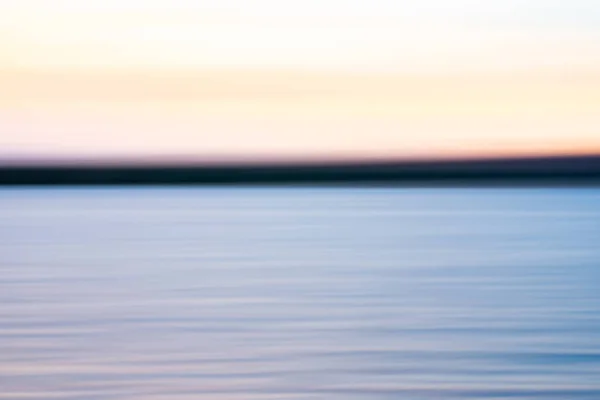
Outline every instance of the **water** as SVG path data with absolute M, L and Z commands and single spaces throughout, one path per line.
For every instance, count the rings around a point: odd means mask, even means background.
M 65 189 L 4 189 L 0 191 L 0 399 L 142 399 L 146 400 L 217 399 L 595 399 L 600 399 L 600 189 L 325 189 L 291 188 Z

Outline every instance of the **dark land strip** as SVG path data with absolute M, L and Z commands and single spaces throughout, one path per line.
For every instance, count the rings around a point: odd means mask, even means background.
M 600 184 L 600 155 L 594 156 L 583 156 L 437 161 L 395 161 L 359 162 L 242 164 L 182 164 L 100 163 L 70 164 L 0 165 L 0 185 L 374 185 L 437 186 L 554 185 L 588 185 L 595 186 Z

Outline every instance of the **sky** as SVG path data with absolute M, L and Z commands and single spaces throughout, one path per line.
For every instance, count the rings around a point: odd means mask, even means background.
M 419 0 L 307 0 L 303 1 L 267 0 L 0 0 L 0 158 L 63 157 L 75 159 L 146 157 L 204 160 L 263 159 L 463 157 L 590 153 L 600 152 L 600 3 L 596 0 Z

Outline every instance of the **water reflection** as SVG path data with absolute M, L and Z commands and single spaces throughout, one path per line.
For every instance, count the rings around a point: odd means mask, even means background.
M 600 298 L 597 293 L 600 255 L 600 191 L 592 189 L 397 190 L 269 189 L 81 189 L 21 190 L 0 191 L 0 339 L 1 399 L 395 399 L 399 398 L 438 399 L 600 399 Z

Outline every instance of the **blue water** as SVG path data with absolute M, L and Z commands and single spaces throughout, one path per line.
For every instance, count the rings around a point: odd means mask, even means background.
M 139 399 L 150 400 L 211 399 L 512 399 L 600 399 L 600 189 L 480 189 L 116 188 L 78 189 L 0 189 L 0 399 Z

